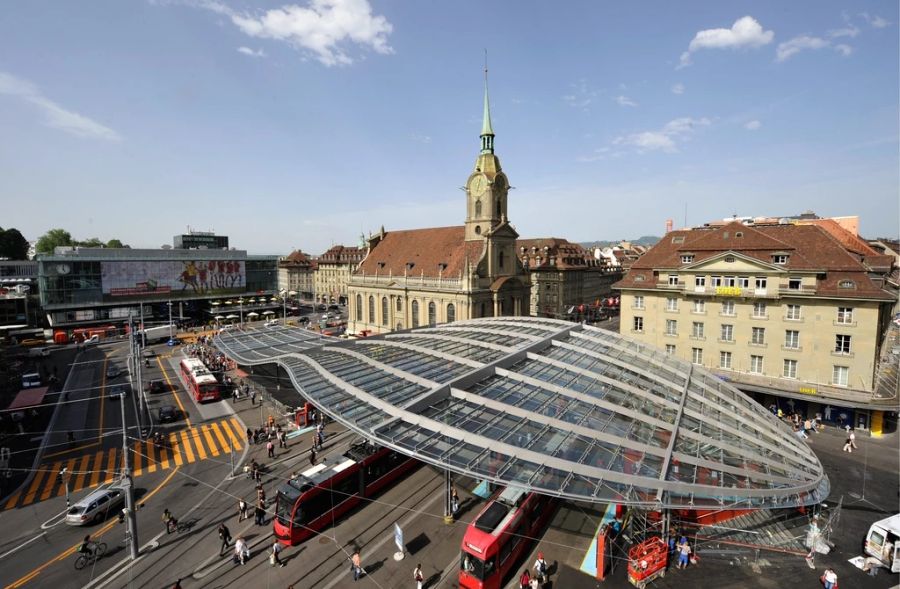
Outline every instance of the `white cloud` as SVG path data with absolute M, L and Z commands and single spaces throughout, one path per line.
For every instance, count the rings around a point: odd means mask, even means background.
M 684 93 L 685 91 L 685 86 L 681 83 L 677 83 L 672 86 L 671 91 L 673 94 L 680 95 Z
M 430 144 L 432 140 L 430 136 L 415 132 L 410 135 L 410 138 L 415 142 L 425 144 Z
M 615 98 L 615 102 L 621 106 L 628 107 L 636 107 L 639 105 L 635 101 L 624 95 L 620 95 Z
M 874 17 L 870 16 L 868 12 L 863 12 L 859 15 L 869 24 L 875 28 L 884 28 L 888 26 L 892 23 L 880 16 L 876 15 Z
M 748 130 L 755 131 L 761 128 L 761 122 L 758 120 L 752 120 L 744 123 L 744 128 Z
M 58 129 L 76 136 L 114 141 L 121 141 L 121 137 L 117 132 L 89 118 L 74 112 L 67 110 L 43 95 L 37 86 L 30 82 L 0 71 L 0 95 L 6 95 L 15 97 L 35 106 L 41 111 L 45 118 L 44 122 L 47 126 Z
M 829 42 L 821 38 L 803 35 L 779 44 L 776 50 L 776 60 L 780 62 L 784 61 L 803 50 L 817 50 L 829 46 Z
M 847 37 L 854 38 L 860 33 L 860 29 L 854 25 L 849 22 L 846 27 L 840 29 L 836 29 L 828 31 L 828 37 L 833 38 Z
M 838 44 L 834 46 L 834 49 L 840 53 L 844 56 L 848 56 L 853 53 L 853 49 L 851 46 L 844 44 Z
M 590 88 L 586 79 L 582 78 L 575 83 L 570 85 L 572 89 L 572 93 L 562 97 L 567 104 L 572 107 L 588 111 L 590 106 L 594 101 L 603 91 Z
M 730 29 L 721 28 L 702 30 L 696 33 L 689 45 L 688 50 L 681 54 L 678 69 L 692 64 L 691 57 L 694 52 L 703 49 L 723 49 L 756 48 L 770 43 L 774 37 L 774 31 L 765 31 L 757 20 L 750 16 L 744 16 L 736 21 Z
M 682 117 L 668 122 L 660 130 L 640 132 L 618 137 L 613 140 L 612 145 L 635 148 L 638 153 L 644 153 L 650 151 L 661 151 L 667 153 L 674 153 L 678 151 L 678 143 L 687 141 L 698 127 L 710 126 L 711 122 L 708 118 L 698 118 Z
M 254 50 L 246 46 L 242 46 L 237 48 L 237 52 L 253 57 L 266 57 L 265 53 L 262 49 Z

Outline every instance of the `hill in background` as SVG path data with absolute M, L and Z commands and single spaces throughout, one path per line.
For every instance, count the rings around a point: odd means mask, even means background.
M 614 246 L 618 244 L 622 241 L 628 241 L 634 245 L 638 245 L 650 247 L 656 244 L 661 238 L 657 236 L 646 235 L 636 239 L 630 240 L 606 240 L 587 242 L 580 242 L 580 245 L 586 248 Z

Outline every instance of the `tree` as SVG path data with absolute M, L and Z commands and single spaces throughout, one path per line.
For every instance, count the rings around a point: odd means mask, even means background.
M 38 254 L 39 253 L 52 254 L 55 248 L 61 246 L 73 246 L 75 244 L 70 233 L 63 229 L 57 228 L 50 230 L 38 239 L 35 247 Z
M 96 237 L 92 237 L 84 241 L 80 241 L 75 243 L 76 246 L 87 248 L 100 248 L 104 246 L 104 243 L 100 239 Z
M 110 248 L 129 248 L 130 246 L 123 244 L 118 238 L 113 238 L 107 242 L 105 247 Z
M 17 229 L 11 228 L 6 230 L 0 229 L 0 258 L 7 258 L 11 260 L 23 260 L 27 259 L 29 247 L 29 243 Z

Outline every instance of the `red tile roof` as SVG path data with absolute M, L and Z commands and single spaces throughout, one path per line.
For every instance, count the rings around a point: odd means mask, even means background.
M 589 261 L 593 259 L 587 251 L 580 245 L 561 238 L 548 238 L 522 239 L 517 240 L 517 254 L 528 269 L 545 268 L 550 268 L 549 257 L 555 256 L 555 268 L 565 270 L 586 268 L 590 265 Z
M 383 238 L 374 245 L 356 273 L 370 275 L 416 276 L 454 278 L 459 277 L 465 266 L 466 258 L 472 266 L 479 261 L 483 253 L 484 242 L 465 242 L 465 226 L 452 226 L 448 227 L 393 231 L 386 232 Z

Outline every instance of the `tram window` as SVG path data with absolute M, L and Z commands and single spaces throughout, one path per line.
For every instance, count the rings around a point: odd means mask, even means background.
M 474 577 L 479 580 L 486 580 L 497 572 L 496 563 L 496 558 L 491 558 L 485 562 L 470 554 L 463 552 L 461 556 L 460 567 L 461 570 L 466 570 Z

